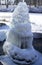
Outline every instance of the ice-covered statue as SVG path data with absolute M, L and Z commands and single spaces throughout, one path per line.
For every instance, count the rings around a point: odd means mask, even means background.
M 35 61 L 37 58 L 38 57 L 37 54 L 32 45 L 33 37 L 33 35 L 31 31 L 31 24 L 29 20 L 29 11 L 28 7 L 25 2 L 20 2 L 16 8 L 15 9 L 13 13 L 13 19 L 11 23 L 10 24 L 11 27 L 7 35 L 7 37 L 6 41 L 3 46 L 3 51 L 4 49 L 5 55 L 9 56 L 8 57 L 8 61 L 10 59 L 9 63 L 10 61 L 14 63 L 12 64 L 12 63 L 9 65 L 15 65 L 16 64 L 23 65 L 21 64 L 26 65 L 27 63 L 27 65 L 31 63 L 35 62 Z M 8 65 L 10 64 L 6 64 Z M 6 63 L 7 63 L 7 62 L 6 61 Z

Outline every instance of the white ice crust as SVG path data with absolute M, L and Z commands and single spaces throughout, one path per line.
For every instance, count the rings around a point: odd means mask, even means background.
M 11 23 L 11 29 L 9 30 L 5 44 L 3 45 L 3 49 L 6 54 L 8 54 L 15 63 L 24 64 L 29 64 L 33 62 L 37 59 L 37 55 L 35 50 L 34 49 L 32 45 L 33 37 L 33 35 L 31 31 L 31 23 L 29 21 L 29 12 L 28 14 L 29 11 L 27 6 L 25 2 L 20 2 L 16 8 L 13 13 L 13 19 Z M 21 45 L 23 45 L 23 49 L 22 50 Z M 26 48 L 24 47 L 27 46 Z M 22 44 L 22 42 L 23 42 L 23 43 Z M 13 59 L 14 58 L 16 59 Z M 19 62 L 19 60 L 20 60 L 20 61 Z M 22 60 L 24 61 L 21 61 Z

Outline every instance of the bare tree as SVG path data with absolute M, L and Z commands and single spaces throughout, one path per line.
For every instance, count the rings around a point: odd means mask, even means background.
M 36 1 L 38 0 L 33 0 L 34 5 L 36 8 Z
M 7 0 L 6 4 L 6 8 L 8 8 L 9 2 L 8 4 L 8 0 Z
M 25 0 L 25 2 L 29 5 L 34 5 L 35 7 L 40 5 L 41 7 L 42 3 L 42 0 Z M 10 1 L 10 5 L 12 3 L 12 5 L 15 4 L 17 5 L 20 1 L 24 1 L 22 0 L 5 0 L 6 5 L 7 9 Z M 1 2 L 1 0 L 0 0 L 0 4 Z M 12 1 L 13 1 L 14 2 L 12 2 Z
M 39 0 L 39 4 L 41 7 L 42 3 L 42 0 Z

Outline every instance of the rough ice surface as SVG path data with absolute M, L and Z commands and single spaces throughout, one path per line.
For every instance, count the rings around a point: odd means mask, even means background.
M 31 23 L 29 22 L 29 13 L 28 13 L 28 8 L 25 2 L 20 2 L 15 10 L 13 13 L 13 19 L 11 23 L 11 29 L 9 30 L 5 44 L 3 45 L 3 49 L 5 53 L 7 56 L 3 56 L 3 57 L 1 57 L 0 61 L 5 65 L 15 65 L 15 62 L 16 64 L 21 64 L 22 65 L 22 64 L 25 64 L 26 65 L 26 64 L 29 64 L 35 61 L 38 59 L 38 57 L 39 56 L 38 53 L 34 49 L 32 45 L 33 36 L 31 31 Z M 21 44 L 23 46 L 23 49 L 21 48 Z M 6 58 L 7 60 L 5 60 Z M 5 61 L 4 63 L 3 61 Z M 25 46 L 26 46 L 26 49 Z M 11 61 L 9 62 L 9 61 Z M 4 60 L 3 59 L 4 59 Z M 7 61 L 7 62 L 6 61 Z M 9 63 L 9 64 L 8 64 Z
M 24 4 L 20 2 L 18 5 L 18 7 L 16 7 L 14 12 L 13 13 L 13 20 L 11 24 L 13 28 L 15 26 L 13 25 L 23 24 L 28 22 L 28 23 L 30 26 L 29 22 L 30 24 L 29 19 L 28 13 L 29 15 L 28 10 L 26 3 L 24 3 Z M 22 5 L 21 6 L 21 4 L 22 4 Z
M 6 35 L 8 31 L 6 30 L 9 30 L 9 26 L 5 25 L 1 25 L 3 26 L 0 26 L 0 41 L 2 41 L 6 40 L 7 35 L 6 37 Z
M 17 64 L 13 63 L 12 58 L 11 60 L 10 56 L 6 55 L 7 56 L 1 56 L 0 58 L 2 59 L 0 59 L 3 65 L 15 65 Z
M 3 65 L 18 65 L 16 64 L 12 61 L 12 58 L 8 55 L 0 57 L 0 61 L 1 61 Z M 35 61 L 35 63 L 29 65 L 42 65 L 42 54 L 38 53 L 40 52 L 35 52 L 37 53 L 39 57 L 38 60 Z
M 33 46 L 31 45 L 32 44 L 32 37 L 33 36 L 31 31 L 31 26 L 29 21 L 29 13 L 28 13 L 28 8 L 25 2 L 23 3 L 20 2 L 15 10 L 13 13 L 13 19 L 11 23 L 12 26 L 11 26 L 11 30 L 9 32 L 7 37 L 7 39 L 5 43 L 8 43 L 8 45 L 13 44 L 20 47 L 21 46 L 21 37 L 27 37 L 29 39 L 29 41 L 26 40 L 26 41 L 23 40 L 25 42 L 27 41 L 29 43 L 28 46 L 30 45 L 30 46 Z M 6 45 L 7 46 L 7 44 Z M 8 43 L 9 42 L 9 43 Z M 4 45 L 5 46 L 5 45 Z M 5 48 L 5 47 L 4 48 Z
M 0 41 L 4 41 L 6 38 L 6 33 L 4 31 L 0 31 Z
M 31 26 L 29 20 L 29 12 L 28 14 L 29 10 L 27 7 L 26 3 L 24 3 L 24 4 L 20 2 L 21 3 L 19 3 L 17 8 L 15 8 L 15 11 L 13 13 L 13 21 L 11 22 L 11 26 L 14 30 L 14 31 L 18 32 L 16 33 L 21 35 L 22 36 L 26 36 L 24 35 L 28 36 L 30 35 L 31 36 L 32 35 L 31 30 Z

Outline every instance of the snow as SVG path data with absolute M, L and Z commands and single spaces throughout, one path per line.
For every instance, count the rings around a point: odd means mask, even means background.
M 9 26 L 7 25 L 4 25 L 0 26 L 0 31 L 3 30 L 8 30 L 9 28 Z
M 34 32 L 35 33 L 36 32 L 36 33 L 42 33 L 42 14 L 39 14 L 39 13 L 37 14 L 37 13 L 29 13 L 30 21 L 31 22 L 31 26 L 32 26 L 32 32 Z M 8 21 L 8 23 L 6 22 L 5 23 L 10 26 L 10 23 L 12 21 L 12 15 L 13 15 L 13 13 L 7 13 L 5 12 L 5 13 L 0 12 L 0 20 L 5 19 Z M 1 38 L 0 41 L 3 41 L 3 38 L 1 37 L 3 35 L 3 32 L 1 30 L 2 30 L 4 31 L 7 30 L 8 31 L 8 26 L 2 26 L 2 27 L 0 27 L 0 37 Z M 2 21 L 0 21 L 0 23 L 2 23 Z M 2 35 L 1 32 L 2 32 Z M 35 19 L 35 20 L 34 20 Z M 4 36 L 3 36 L 4 37 Z M 4 38 L 5 39 L 5 38 Z
M 17 8 L 15 9 L 15 11 L 13 12 L 13 18 L 10 26 L 12 25 L 11 29 L 9 30 L 5 44 L 3 45 L 3 49 L 6 54 L 6 56 L 2 56 L 0 57 L 0 60 L 4 65 L 15 65 L 15 63 L 19 63 L 20 64 L 21 63 L 21 64 L 25 64 L 26 63 L 27 64 L 28 63 L 28 64 L 35 61 L 35 60 L 38 60 L 34 63 L 34 65 L 37 64 L 38 65 L 38 61 L 39 61 L 39 65 L 42 64 L 42 62 L 40 60 L 42 60 L 42 58 L 40 56 L 42 56 L 40 53 L 36 52 L 32 46 L 32 36 L 29 34 L 29 38 L 27 38 L 27 31 L 28 33 L 30 32 L 31 34 L 33 33 L 31 32 L 31 26 L 29 25 L 30 23 L 29 23 L 29 17 L 28 16 L 29 13 L 28 14 L 27 5 L 25 3 L 20 3 Z M 27 42 L 27 48 L 26 49 L 21 49 L 21 42 L 23 39 L 21 40 L 21 38 L 22 36 L 20 36 L 23 31 L 23 33 L 26 33 L 26 34 L 24 34 L 24 36 L 23 37 L 26 36 L 25 41 L 22 42 L 25 42 L 26 41 Z M 17 32 L 20 32 L 20 35 L 18 37 Z M 29 24 L 28 25 L 27 27 L 25 25 L 27 25 L 27 21 Z M 5 37 L 6 35 L 4 36 L 2 35 L 3 37 L 2 38 Z M 20 61 L 22 59 L 23 61 L 22 62 Z M 22 18 L 23 18 L 23 21 L 22 21 Z M 27 29 L 27 27 L 30 29 Z M 33 24 L 34 22 L 32 22 Z M 12 59 L 15 58 L 15 59 Z M 33 19 L 35 19 L 33 18 Z M 19 25 L 20 24 L 20 26 Z M 26 9 L 25 8 L 26 8 Z M 22 12 L 22 13 L 21 13 Z M 31 20 L 32 21 L 32 20 Z M 37 20 L 36 20 L 37 21 Z M 14 25 L 15 24 L 15 25 Z M 22 24 L 22 25 L 21 25 Z M 23 24 L 24 24 L 24 25 Z M 23 26 L 22 25 L 23 25 Z M 21 26 L 22 26 L 22 27 Z M 15 29 L 15 30 L 14 30 Z M 25 32 L 26 31 L 26 32 Z M 29 32 L 28 31 L 29 31 Z M 15 32 L 16 32 L 16 33 Z M 0 34 L 1 34 L 1 33 Z M 3 34 L 3 33 L 2 33 Z M 20 36 L 20 37 L 19 37 Z M 0 37 L 1 38 L 1 37 Z M 23 43 L 22 44 L 23 44 Z M 17 50 L 18 50 L 18 51 Z M 23 59 L 24 59 L 24 60 Z M 28 62 L 27 62 L 28 61 Z
M 42 6 L 34 7 L 36 6 L 30 6 L 29 8 L 29 12 L 32 13 L 42 13 Z
M 37 51 L 38 55 L 38 60 L 34 61 L 36 62 L 31 65 L 42 65 L 42 54 L 41 54 L 38 52 Z
M 33 32 L 36 33 L 34 32 L 38 33 L 42 33 L 42 14 L 33 13 L 29 13 L 30 20 L 32 28 L 32 32 Z M 5 23 L 10 26 L 10 23 L 9 22 L 13 21 L 12 20 L 12 14 L 14 13 L 0 13 L 0 19 L 7 19 L 5 20 L 10 21 L 7 23 L 6 21 Z M 6 35 L 6 31 L 4 34 L 1 30 L 5 31 L 6 29 L 8 32 L 8 27 L 7 26 L 3 26 L 1 27 L 0 28 L 0 41 L 2 41 L 6 38 L 5 33 Z M 1 20 L 0 23 L 2 22 Z M 34 21 L 34 19 L 35 19 L 35 20 Z
M 3 25 L 1 26 L 0 27 L 0 41 L 4 41 L 6 39 L 6 35 L 9 29 L 9 26 L 7 25 Z
M 0 31 L 0 41 L 4 41 L 6 38 L 6 33 L 4 31 Z
M 5 22 L 10 22 L 12 19 L 12 13 L 8 12 L 9 13 L 5 12 L 0 12 L 0 20 L 6 19 L 5 20 L 7 21 Z M 4 22 L 5 21 L 0 21 L 0 22 Z
M 34 61 L 38 59 L 38 56 L 32 45 L 33 35 L 31 31 L 31 23 L 29 21 L 29 12 L 27 11 L 29 11 L 27 6 L 25 2 L 20 2 L 17 7 L 16 9 L 15 7 L 15 11 L 13 13 L 13 18 L 10 24 L 11 27 L 9 31 L 8 32 L 6 41 L 3 46 L 3 49 L 7 56 L 8 54 L 12 59 L 14 62 L 15 63 L 22 64 L 20 65 L 25 64 L 29 64 L 33 62 L 36 62 Z M 21 44 L 23 46 L 23 50 L 21 47 Z M 27 44 L 27 48 L 26 46 Z M 21 14 L 21 12 L 22 12 L 22 13 Z M 22 43 L 22 42 L 23 42 L 24 43 Z M 17 50 L 18 50 L 18 51 L 17 52 Z M 14 58 L 16 59 L 13 59 Z M 21 62 L 21 60 L 22 60 L 22 61 Z
M 32 31 L 35 32 L 42 33 L 42 14 L 37 13 L 33 14 L 35 13 L 30 13 L 29 15 L 32 28 Z
M 16 6 L 14 5 L 8 5 L 8 9 L 6 6 L 7 5 L 0 5 L 0 12 L 13 12 L 13 10 L 14 10 Z
M 18 65 L 14 63 L 13 62 L 10 57 L 11 56 L 5 55 L 7 56 L 0 56 L 0 61 L 1 61 L 3 65 Z
M 30 20 L 32 28 L 32 32 L 35 32 L 42 33 L 42 14 L 38 13 L 29 13 Z M 13 13 L 9 13 L 8 11 L 8 13 L 4 12 L 5 13 L 1 12 L 0 13 L 0 20 L 6 19 L 8 22 L 8 23 L 6 22 L 4 22 L 8 25 L 10 25 L 9 22 L 13 21 L 12 20 L 12 17 Z M 1 20 L 0 22 L 2 22 Z
M 13 59 L 8 55 L 4 56 L 2 56 L 0 57 L 0 61 L 5 65 L 18 65 L 14 63 L 15 62 L 11 60 Z M 40 52 L 35 52 L 38 54 L 38 59 L 31 65 L 42 65 L 42 54 L 38 53 Z

